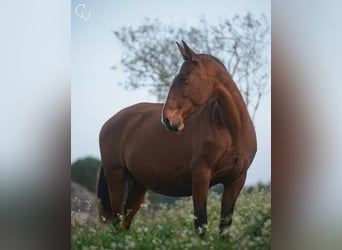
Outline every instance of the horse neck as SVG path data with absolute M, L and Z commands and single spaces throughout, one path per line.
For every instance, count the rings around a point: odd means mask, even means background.
M 240 93 L 237 87 L 230 76 L 228 75 L 220 78 L 219 77 L 216 92 L 216 114 L 218 112 L 218 116 L 216 115 L 216 122 L 226 127 L 230 130 L 232 135 L 238 139 L 238 137 L 242 136 L 245 128 L 251 124 L 251 120 L 248 113 L 246 106 Z

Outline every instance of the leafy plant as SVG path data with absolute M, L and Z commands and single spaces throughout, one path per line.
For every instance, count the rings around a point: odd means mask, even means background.
M 215 192 L 210 192 L 208 200 L 208 208 L 209 222 L 204 239 L 200 239 L 194 231 L 193 224 L 193 207 L 191 197 L 183 198 L 176 201 L 174 205 L 168 208 L 162 204 L 158 210 L 152 210 L 150 203 L 146 202 L 137 215 L 129 231 L 115 232 L 111 225 L 91 225 L 78 227 L 72 226 L 71 248 L 84 250 L 91 249 L 161 249 L 170 250 L 174 249 L 271 249 L 271 195 L 270 188 L 266 187 L 260 187 L 247 191 L 243 191 L 238 199 L 234 213 L 232 226 L 228 231 L 224 240 L 220 240 L 218 226 L 220 214 L 220 202 L 221 196 Z

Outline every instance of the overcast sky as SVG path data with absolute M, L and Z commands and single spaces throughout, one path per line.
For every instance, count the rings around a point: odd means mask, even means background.
M 121 1 L 99 1 L 73 0 L 71 10 L 71 55 L 72 71 L 71 94 L 71 162 L 87 156 L 100 157 L 98 142 L 98 134 L 103 123 L 114 114 L 124 107 L 140 102 L 155 102 L 156 98 L 148 94 L 147 90 L 127 91 L 116 83 L 123 80 L 125 75 L 116 70 L 111 70 L 112 66 L 119 63 L 123 49 L 113 35 L 113 31 L 123 26 L 137 26 L 141 24 L 144 18 L 158 19 L 167 24 L 196 25 L 200 17 L 204 16 L 210 24 L 214 24 L 224 17 L 231 17 L 236 14 L 244 15 L 248 11 L 256 15 L 265 14 L 270 21 L 270 0 L 216 1 L 159 1 L 155 0 L 135 1 L 131 0 Z M 255 123 L 258 140 L 258 151 L 255 159 L 248 173 L 247 184 L 255 184 L 260 181 L 269 183 L 271 176 L 270 110 L 270 94 L 266 94 L 263 98 L 255 118 Z

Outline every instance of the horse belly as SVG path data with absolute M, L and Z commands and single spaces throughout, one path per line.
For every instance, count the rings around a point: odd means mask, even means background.
M 178 171 L 174 173 L 168 172 L 163 174 L 163 169 L 161 168 L 157 170 L 149 171 L 139 171 L 138 167 L 145 170 L 150 166 L 145 166 L 141 165 L 136 167 L 130 168 L 129 170 L 132 175 L 143 185 L 148 189 L 160 194 L 179 197 L 180 196 L 186 196 L 191 195 L 191 176 L 190 171 L 186 169 L 182 170 L 178 170 Z
M 191 172 L 189 167 L 190 163 L 191 155 L 184 153 L 187 151 L 171 151 L 167 145 L 160 145 L 162 144 L 153 146 L 144 145 L 137 148 L 127 157 L 126 166 L 128 170 L 134 178 L 148 189 L 150 189 L 158 193 L 171 196 L 184 196 L 191 195 Z

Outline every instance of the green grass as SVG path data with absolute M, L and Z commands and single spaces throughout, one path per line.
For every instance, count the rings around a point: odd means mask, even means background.
M 71 249 L 80 249 L 84 250 L 91 249 L 144 249 L 148 250 L 153 249 L 206 249 L 271 249 L 271 193 L 269 189 L 261 188 L 257 188 L 252 190 L 242 192 L 237 201 L 233 217 L 233 223 L 228 231 L 224 241 L 219 238 L 218 228 L 220 211 L 220 195 L 211 192 L 208 199 L 208 225 L 205 237 L 201 239 L 194 233 L 193 212 L 193 207 L 191 197 L 178 200 L 174 205 L 169 208 L 162 204 L 157 211 L 152 211 L 148 203 L 143 206 L 136 216 L 129 231 L 115 232 L 112 226 L 95 224 L 82 226 L 77 226 L 73 225 L 71 229 Z

